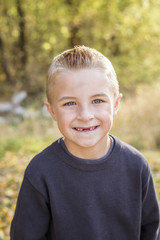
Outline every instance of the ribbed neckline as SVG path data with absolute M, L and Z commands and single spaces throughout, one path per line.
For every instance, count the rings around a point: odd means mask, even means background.
M 66 153 L 72 157 L 76 158 L 77 159 L 82 159 L 80 158 L 79 158 L 70 153 L 67 148 L 64 141 L 64 140 L 63 136 L 62 138 L 60 138 L 58 142 L 60 143 L 63 149 Z M 108 151 L 104 157 L 108 157 L 112 151 L 114 146 L 114 139 L 110 136 L 109 135 L 111 142 L 110 147 Z M 89 164 L 91 164 L 97 159 L 90 159 L 89 162 Z M 101 162 L 101 158 L 100 158 L 96 160 L 100 161 L 98 162 Z M 84 159 L 85 161 L 87 160 L 85 159 Z
M 97 171 L 105 169 L 107 166 L 108 162 L 114 159 L 114 155 L 116 158 L 117 154 L 117 150 L 120 148 L 117 148 L 119 144 L 117 143 L 119 142 L 117 138 L 113 136 L 109 135 L 112 137 L 114 144 L 114 145 L 110 154 L 109 155 L 107 154 L 101 158 L 97 159 L 90 160 L 86 159 L 82 159 L 75 156 L 67 153 L 61 145 L 60 140 L 59 138 L 55 143 L 51 145 L 51 149 L 54 151 L 54 155 L 56 153 L 59 160 L 64 162 L 68 165 L 74 168 L 84 171 Z M 115 155 L 116 152 L 116 157 Z

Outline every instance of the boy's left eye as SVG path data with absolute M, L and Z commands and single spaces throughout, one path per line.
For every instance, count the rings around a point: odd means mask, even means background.
M 105 102 L 104 101 L 100 99 L 96 99 L 92 101 L 94 102 L 93 103 L 97 104 Z

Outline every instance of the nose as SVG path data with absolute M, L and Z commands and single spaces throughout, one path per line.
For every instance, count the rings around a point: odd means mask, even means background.
M 94 118 L 94 115 L 92 111 L 89 107 L 85 106 L 81 107 L 79 107 L 77 117 L 77 119 L 82 121 L 86 121 L 90 120 Z

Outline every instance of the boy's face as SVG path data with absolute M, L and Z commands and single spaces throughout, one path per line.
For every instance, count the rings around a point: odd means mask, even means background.
M 98 158 L 104 156 L 108 149 L 108 135 L 113 123 L 113 116 L 117 113 L 120 97 L 115 100 L 113 91 L 105 74 L 105 72 L 95 69 L 81 69 L 83 70 L 68 71 L 59 74 L 54 81 L 53 86 L 52 104 L 46 103 L 48 109 L 53 118 L 57 122 L 59 129 L 65 138 L 65 143 L 69 151 L 74 155 L 78 157 L 89 158 Z

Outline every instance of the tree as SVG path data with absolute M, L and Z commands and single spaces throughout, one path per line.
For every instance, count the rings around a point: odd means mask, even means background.
M 158 0 L 122 0 L 109 1 L 105 0 L 60 0 L 36 1 L 28 0 L 27 4 L 21 0 L 2 0 L 0 7 L 0 12 L 1 16 L 0 23 L 1 30 L 0 47 L 1 56 L 0 79 L 1 84 L 10 86 L 10 91 L 13 91 L 12 82 L 16 89 L 24 88 L 31 94 L 35 95 L 43 91 L 46 74 L 49 65 L 53 57 L 66 49 L 74 46 L 83 44 L 97 49 L 107 56 L 113 63 L 123 90 L 127 89 L 127 91 L 136 88 L 136 84 L 143 82 L 148 83 L 153 81 L 159 81 L 160 70 L 159 65 L 160 58 L 158 52 L 159 47 L 160 27 L 159 25 L 160 17 L 159 13 L 160 7 Z

